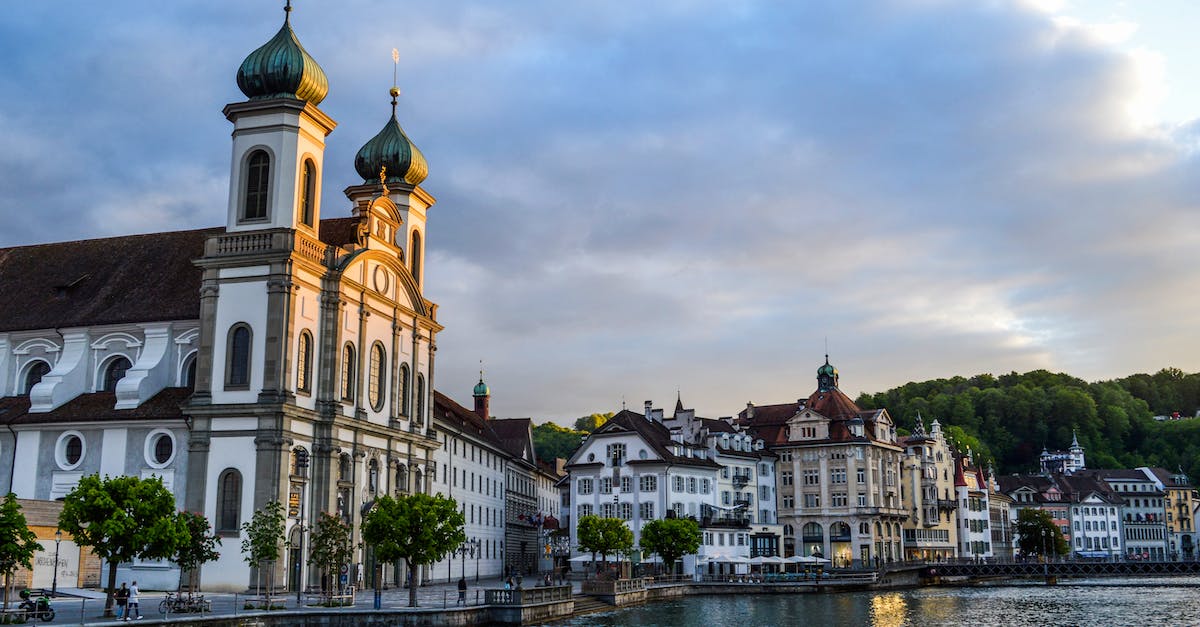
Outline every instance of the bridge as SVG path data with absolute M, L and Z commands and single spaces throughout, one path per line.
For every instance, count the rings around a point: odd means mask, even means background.
M 962 562 L 926 563 L 921 569 L 921 577 L 929 579 L 949 577 L 984 578 L 1084 577 L 1159 575 L 1187 575 L 1200 573 L 1200 561 L 1051 561 L 1043 563 L 1031 561 L 1027 562 Z

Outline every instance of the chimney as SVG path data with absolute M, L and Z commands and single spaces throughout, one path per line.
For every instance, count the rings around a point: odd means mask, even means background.
M 753 419 L 754 415 L 754 406 L 752 402 L 747 402 L 746 407 L 745 415 L 747 419 Z
M 652 401 L 647 399 L 644 403 L 644 416 L 647 421 L 653 421 Z

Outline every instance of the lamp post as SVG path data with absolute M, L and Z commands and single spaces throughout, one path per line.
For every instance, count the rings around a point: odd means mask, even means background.
M 475 582 L 479 582 L 479 562 L 482 552 L 480 540 L 474 537 L 471 541 L 471 556 L 475 559 L 476 563 Z
M 60 545 L 62 538 L 62 533 L 61 529 L 56 529 L 55 535 L 55 548 L 56 546 L 55 554 L 54 567 L 51 596 L 56 598 L 57 582 L 57 578 L 59 563 L 59 557 Z
M 297 557 L 295 566 L 296 570 L 296 598 L 298 606 L 302 601 L 302 592 L 304 587 L 303 570 L 304 557 L 303 548 L 304 534 L 306 530 L 304 513 L 306 501 L 304 491 L 305 484 L 300 484 L 300 499 L 298 531 Z M 309 464 L 307 452 L 302 448 L 297 451 L 295 462 L 297 476 L 306 477 L 306 472 Z

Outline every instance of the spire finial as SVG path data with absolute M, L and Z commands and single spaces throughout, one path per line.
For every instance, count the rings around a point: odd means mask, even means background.
M 394 119 L 396 113 L 397 99 L 400 94 L 397 79 L 398 72 L 399 52 L 397 48 L 393 48 L 392 53 L 392 58 L 394 66 L 393 77 L 393 85 L 389 91 L 391 96 L 392 114 Z
M 285 24 L 290 23 L 290 12 L 292 11 L 291 0 L 286 0 L 284 9 L 285 13 Z
M 482 359 L 479 360 L 480 368 L 479 372 L 480 374 L 480 382 L 483 382 L 484 372 L 483 367 L 483 363 Z

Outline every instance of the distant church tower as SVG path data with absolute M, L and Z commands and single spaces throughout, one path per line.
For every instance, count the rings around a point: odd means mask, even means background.
M 473 389 L 474 407 L 474 412 L 485 421 L 490 419 L 490 390 L 483 378 L 483 373 L 481 369 L 480 374 L 480 379 Z

